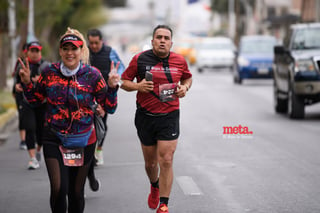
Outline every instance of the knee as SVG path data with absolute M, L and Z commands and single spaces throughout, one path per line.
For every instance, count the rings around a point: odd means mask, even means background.
M 173 154 L 164 154 L 166 155 L 160 156 L 159 163 L 161 168 L 171 168 L 173 163 Z
M 157 168 L 157 161 L 151 161 L 149 162 L 145 162 L 145 167 L 147 170 L 151 170 Z

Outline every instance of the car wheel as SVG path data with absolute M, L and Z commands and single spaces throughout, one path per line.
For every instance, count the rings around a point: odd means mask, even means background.
M 233 71 L 233 79 L 235 84 L 241 84 L 242 83 L 242 79 L 241 79 L 237 69 L 238 68 L 234 68 Z
M 294 93 L 293 89 L 291 87 L 289 90 L 288 107 L 289 117 L 293 119 L 303 119 L 305 114 L 304 104 L 303 99 L 302 99 Z
M 286 113 L 288 110 L 288 99 L 283 99 L 279 98 L 279 92 L 275 82 L 273 83 L 274 99 L 274 108 L 276 113 Z
M 240 77 L 235 74 L 234 77 L 234 83 L 237 84 L 242 84 L 242 79 Z

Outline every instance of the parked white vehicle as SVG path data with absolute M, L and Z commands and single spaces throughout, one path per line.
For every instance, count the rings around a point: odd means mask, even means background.
M 223 37 L 219 36 L 220 37 L 208 37 L 202 38 L 196 48 L 196 65 L 198 72 L 202 72 L 204 68 L 228 68 L 232 70 L 234 68 L 236 47 L 231 39 L 227 37 Z

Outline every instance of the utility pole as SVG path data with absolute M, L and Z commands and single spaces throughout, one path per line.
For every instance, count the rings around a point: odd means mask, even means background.
M 154 0 L 149 0 L 148 5 L 149 10 L 150 14 L 150 23 L 151 29 L 153 29 L 155 24 L 155 14 L 154 7 L 155 9 L 155 4 Z
M 29 5 L 28 9 L 29 7 L 28 16 L 28 30 L 27 35 L 28 33 L 27 39 L 27 43 L 38 40 L 35 36 L 34 29 L 34 0 L 29 0 Z
M 8 21 L 9 19 L 8 29 L 9 33 L 8 33 L 10 41 L 11 49 L 11 60 L 10 60 L 8 72 L 13 70 L 17 59 L 16 44 L 16 27 L 15 8 L 15 1 L 13 0 L 8 0 L 9 5 L 8 10 Z
M 228 10 L 229 26 L 229 36 L 233 41 L 235 37 L 235 20 L 236 22 L 235 15 L 235 5 L 234 0 L 228 0 Z

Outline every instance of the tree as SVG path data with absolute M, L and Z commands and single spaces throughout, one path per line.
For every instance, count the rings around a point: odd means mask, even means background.
M 104 0 L 104 4 L 107 6 L 112 8 L 113 7 L 122 7 L 126 6 L 127 2 L 127 0 Z
M 66 31 L 67 27 L 75 28 L 85 34 L 88 29 L 92 27 L 97 27 L 107 22 L 107 16 L 102 0 L 56 0 L 53 5 L 51 0 L 34 0 L 34 18 L 35 32 L 36 36 L 43 45 L 43 55 L 48 59 L 52 61 L 57 60 L 57 54 L 58 40 L 61 35 Z M 28 12 L 25 4 L 29 0 L 25 0 L 21 1 L 17 1 L 18 14 L 17 20 L 20 31 L 19 32 L 24 40 L 27 33 L 25 26 Z
M 7 64 L 8 66 L 8 51 L 9 47 L 8 36 L 8 12 L 7 14 L 8 8 L 8 1 L 6 0 L 0 0 L 0 77 L 1 75 L 0 82 L 0 90 L 4 89 L 6 86 Z

